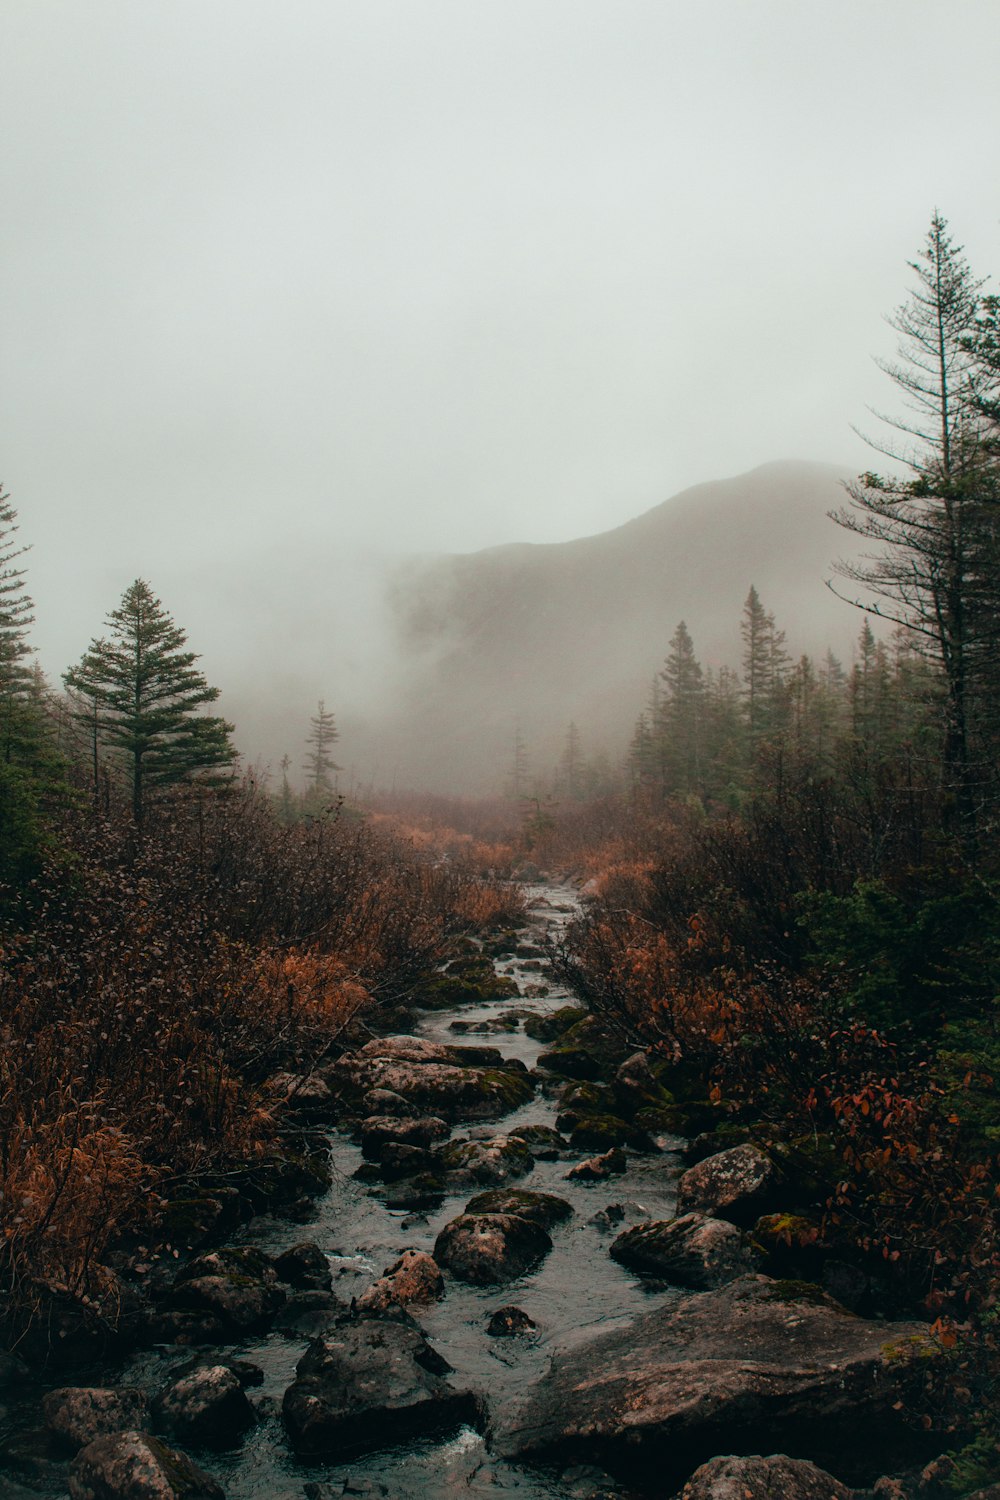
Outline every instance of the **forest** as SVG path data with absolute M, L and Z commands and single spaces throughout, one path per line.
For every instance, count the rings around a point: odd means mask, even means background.
M 134 580 L 58 688 L 33 663 L 28 562 L 12 497 L 0 496 L 0 987 L 0 1478 L 14 1495 L 249 1494 L 205 1425 L 175 1412 L 186 1368 L 154 1403 L 164 1486 L 166 1437 L 203 1452 L 171 1489 L 116 1488 L 92 1452 L 143 1420 L 87 1426 L 60 1391 L 121 1394 L 116 1373 L 152 1347 L 190 1355 L 237 1387 L 240 1340 L 278 1327 L 277 1273 L 246 1234 L 262 1215 L 306 1225 L 324 1194 L 341 1192 L 329 1151 L 354 1151 L 353 1175 L 412 1225 L 462 1187 L 492 1188 L 478 1211 L 516 1269 L 488 1275 L 459 1237 L 477 1202 L 351 1300 L 331 1310 L 326 1245 L 295 1263 L 300 1362 L 282 1410 L 295 1455 L 330 1468 L 305 1494 L 447 1494 L 430 1479 L 370 1468 L 356 1490 L 336 1465 L 385 1445 L 384 1418 L 358 1409 L 317 1425 L 333 1364 L 374 1319 L 396 1339 L 424 1337 L 408 1313 L 443 1294 L 398 1290 L 406 1276 L 499 1287 L 528 1274 L 551 1248 L 564 1199 L 509 1183 L 574 1151 L 573 1192 L 635 1168 L 644 1192 L 677 1191 L 676 1213 L 624 1225 L 596 1282 L 627 1268 L 691 1292 L 691 1326 L 752 1282 L 722 1313 L 757 1329 L 775 1301 L 826 1338 L 874 1338 L 878 1358 L 819 1397 L 823 1420 L 792 1384 L 721 1395 L 718 1423 L 658 1410 L 626 1441 L 624 1407 L 575 1409 L 556 1360 L 519 1419 L 489 1427 L 502 1462 L 540 1466 L 537 1496 L 994 1496 L 1000 1493 L 1000 1200 L 1000 861 L 1000 308 L 936 214 L 892 322 L 900 352 L 883 368 L 900 404 L 872 441 L 889 466 L 859 475 L 831 520 L 831 558 L 844 531 L 866 543 L 830 584 L 859 616 L 854 660 L 796 654 L 794 621 L 777 621 L 748 577 L 740 662 L 706 667 L 681 620 L 617 760 L 587 753 L 587 725 L 569 725 L 559 764 L 540 774 L 516 728 L 496 770 L 504 795 L 478 802 L 418 791 L 340 792 L 336 716 L 323 700 L 274 774 L 247 771 L 186 636 L 145 579 Z M 443 1388 L 451 1350 L 423 1345 L 416 1358 L 438 1404 L 423 1428 L 403 1402 L 393 1442 L 487 1424 L 480 1395 Z M 548 1048 L 517 1067 L 491 1045 L 516 1031 Z M 513 1111 L 517 1130 L 446 1140 L 457 1121 L 494 1121 Z M 49 1415 L 44 1443 L 18 1403 L 19 1386 Z M 535 1090 L 555 1103 L 555 1128 L 525 1116 Z M 636 1323 L 638 1344 L 660 1312 L 651 1292 Z M 284 1470 L 273 1494 L 303 1493 Z

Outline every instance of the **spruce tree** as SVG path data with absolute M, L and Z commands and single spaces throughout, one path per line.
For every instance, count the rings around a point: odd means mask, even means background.
M 25 739 L 34 740 L 34 717 L 30 711 L 33 688 L 33 673 L 29 659 L 32 650 L 26 633 L 34 618 L 32 602 L 25 589 L 23 568 L 18 563 L 29 549 L 17 541 L 17 517 L 9 496 L 0 486 L 0 736 L 0 756 L 7 763 L 20 759 Z
M 979 719 L 991 719 L 997 685 L 996 654 L 1000 643 L 997 575 L 1000 480 L 993 413 L 999 411 L 1000 363 L 992 369 L 988 355 L 989 308 L 962 252 L 949 235 L 946 222 L 935 213 L 920 258 L 910 265 L 917 280 L 909 299 L 889 321 L 900 337 L 897 362 L 881 364 L 903 395 L 904 415 L 883 418 L 904 439 L 872 444 L 909 469 L 909 476 L 865 474 L 847 488 L 851 504 L 832 514 L 840 525 L 880 547 L 857 562 L 838 564 L 839 576 L 861 584 L 875 599 L 851 598 L 858 607 L 887 618 L 913 634 L 940 671 L 945 685 L 944 766 L 958 830 L 972 839 L 986 781 L 995 780 L 996 768 L 984 762 Z
M 334 761 L 329 751 L 339 737 L 333 713 L 325 709 L 325 702 L 319 699 L 317 713 L 310 721 L 310 731 L 306 737 L 307 755 L 303 768 L 307 774 L 307 796 L 314 802 L 333 795 L 335 789 L 331 774 L 341 769 Z
M 695 654 L 693 643 L 685 622 L 681 621 L 674 632 L 664 667 L 660 675 L 665 690 L 661 708 L 661 720 L 664 739 L 664 760 L 668 769 L 669 789 L 674 793 L 688 794 L 702 790 L 705 685 L 702 669 Z
M 186 648 L 186 633 L 176 625 L 144 579 L 137 579 L 125 592 L 119 606 L 107 617 L 108 636 L 93 640 L 80 662 L 63 677 L 78 703 L 77 716 L 93 739 L 95 761 L 100 750 L 107 750 L 122 765 L 130 787 L 132 814 L 141 829 L 150 799 L 157 790 L 193 783 L 219 785 L 237 757 L 229 738 L 233 727 L 224 720 L 201 712 L 220 695 L 195 666 L 198 656 Z

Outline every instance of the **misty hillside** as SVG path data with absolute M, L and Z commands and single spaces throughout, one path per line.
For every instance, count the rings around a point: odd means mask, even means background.
M 751 583 L 787 634 L 791 652 L 834 650 L 848 657 L 859 626 L 858 616 L 825 588 L 833 559 L 851 550 L 852 539 L 829 520 L 827 511 L 843 501 L 843 472 L 830 465 L 779 461 L 737 477 L 694 486 L 613 531 L 561 544 L 504 546 L 469 555 L 440 557 L 409 565 L 397 578 L 393 601 L 399 635 L 409 663 L 407 695 L 380 736 L 382 774 L 391 761 L 400 780 L 466 791 L 496 789 L 510 758 L 515 723 L 519 722 L 535 769 L 544 772 L 557 757 L 568 722 L 577 722 L 588 748 L 621 749 L 679 620 L 685 619 L 704 665 L 739 664 L 739 613 Z

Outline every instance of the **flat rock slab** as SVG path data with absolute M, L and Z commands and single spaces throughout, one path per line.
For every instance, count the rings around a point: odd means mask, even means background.
M 71 1500 L 225 1500 L 224 1491 L 213 1479 L 198 1468 L 189 1457 L 158 1439 L 137 1431 L 123 1431 L 96 1439 L 83 1449 L 71 1466 L 68 1484 Z
M 751 1259 L 740 1230 L 730 1222 L 692 1213 L 667 1221 L 654 1221 L 627 1228 L 610 1246 L 611 1257 L 631 1269 L 651 1275 L 685 1288 L 703 1290 L 718 1286 L 742 1276 L 750 1269 Z
M 456 1389 L 444 1378 L 450 1368 L 414 1324 L 366 1317 L 331 1329 L 313 1342 L 297 1366 L 297 1378 L 284 1395 L 283 1414 L 293 1448 L 300 1457 L 335 1460 L 453 1430 L 464 1423 L 480 1425 L 480 1404 L 472 1391 Z
M 855 1492 L 810 1462 L 781 1455 L 772 1456 L 717 1457 L 697 1470 L 681 1492 L 680 1500 L 854 1500 Z
M 672 1301 L 643 1316 L 626 1329 L 599 1336 L 556 1357 L 499 1445 L 508 1456 L 547 1459 L 579 1455 L 623 1472 L 678 1483 L 721 1450 L 758 1454 L 762 1446 L 843 1469 L 846 1457 L 856 1472 L 845 1476 L 873 1478 L 890 1466 L 894 1447 L 912 1459 L 921 1443 L 893 1405 L 906 1402 L 911 1383 L 922 1376 L 938 1353 L 923 1324 L 870 1322 L 853 1316 L 815 1288 L 747 1276 L 720 1289 Z
M 516 1279 L 534 1267 L 552 1249 L 552 1242 L 546 1230 L 536 1223 L 517 1214 L 503 1213 L 466 1213 L 449 1222 L 439 1234 L 435 1243 L 434 1259 L 460 1280 L 477 1285 L 502 1284 Z

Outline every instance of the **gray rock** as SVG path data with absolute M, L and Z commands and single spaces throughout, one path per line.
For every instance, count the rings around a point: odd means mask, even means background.
M 42 1406 L 46 1427 L 62 1443 L 76 1451 L 99 1437 L 124 1430 L 141 1428 L 146 1423 L 148 1404 L 145 1395 L 136 1388 L 63 1387 L 49 1391 L 43 1398 Z
M 700 1467 L 684 1487 L 679 1500 L 746 1500 L 747 1496 L 762 1500 L 853 1500 L 855 1492 L 810 1462 L 781 1455 L 766 1457 L 717 1457 Z
M 595 1182 L 604 1181 L 613 1176 L 623 1174 L 627 1169 L 627 1158 L 625 1152 L 619 1147 L 614 1147 L 607 1152 L 582 1161 L 566 1173 L 566 1180 Z
M 446 1139 L 451 1131 L 449 1125 L 439 1117 L 431 1116 L 408 1117 L 404 1116 L 380 1115 L 366 1118 L 360 1127 L 362 1155 L 366 1160 L 380 1161 L 383 1149 L 390 1142 L 427 1149 L 435 1142 Z
M 516 1188 L 497 1188 L 478 1194 L 466 1204 L 465 1214 L 513 1214 L 525 1218 L 547 1230 L 571 1217 L 573 1213 L 572 1205 L 557 1195 Z
M 498 1185 L 525 1175 L 533 1169 L 535 1161 L 526 1143 L 518 1137 L 500 1135 L 484 1140 L 469 1139 L 452 1141 L 435 1154 L 434 1170 L 447 1174 L 451 1182 L 485 1186 Z
M 292 1294 L 275 1319 L 273 1326 L 280 1333 L 289 1338 L 314 1338 L 323 1332 L 345 1309 L 345 1304 L 334 1293 L 317 1289 L 306 1289 Z
M 179 1276 L 168 1296 L 168 1310 L 206 1314 L 217 1319 L 227 1333 L 238 1335 L 265 1329 L 286 1301 L 286 1294 L 278 1285 L 275 1269 L 267 1257 L 253 1246 L 220 1250 L 197 1258 Z
M 157 1424 L 171 1436 L 202 1444 L 229 1446 L 255 1423 L 256 1417 L 236 1373 L 224 1365 L 202 1366 L 173 1381 L 160 1392 L 152 1405 Z
M 650 1274 L 679 1286 L 700 1290 L 718 1286 L 735 1279 L 751 1268 L 751 1256 L 740 1230 L 728 1221 L 691 1213 L 672 1220 L 640 1224 L 625 1230 L 610 1246 L 610 1254 L 615 1260 L 631 1269 Z
M 199 1469 L 187 1455 L 169 1447 L 159 1439 L 136 1431 L 125 1431 L 97 1438 L 79 1453 L 71 1466 L 68 1485 L 71 1500 L 225 1500 L 224 1491 L 212 1478 Z
M 735 1453 L 758 1451 L 765 1432 L 769 1443 L 842 1470 L 845 1459 L 870 1479 L 890 1466 L 897 1451 L 913 1463 L 919 1443 L 903 1417 L 912 1384 L 923 1380 L 940 1356 L 924 1324 L 867 1322 L 847 1312 L 815 1287 L 800 1291 L 760 1276 L 747 1276 L 720 1289 L 671 1301 L 636 1319 L 627 1329 L 600 1335 L 555 1357 L 551 1370 L 535 1388 L 502 1445 L 504 1452 L 526 1458 L 577 1457 L 654 1474 L 658 1483 L 677 1482 L 724 1447 Z
M 464 1423 L 480 1424 L 478 1399 L 469 1391 L 456 1389 L 444 1378 L 450 1369 L 414 1325 L 376 1318 L 345 1322 L 313 1342 L 297 1366 L 297 1378 L 284 1395 L 283 1414 L 293 1448 L 300 1457 L 334 1460 L 450 1431 Z
M 436 1261 L 425 1252 L 407 1249 L 391 1267 L 357 1299 L 357 1311 L 384 1311 L 394 1305 L 405 1307 L 414 1304 L 425 1304 L 438 1300 L 444 1293 L 444 1280 Z
M 505 1058 L 496 1048 L 447 1046 L 408 1036 L 377 1038 L 339 1060 L 335 1068 L 341 1086 L 369 1097 L 372 1090 L 388 1090 L 407 1099 L 422 1112 L 448 1118 L 496 1118 L 530 1100 L 534 1088 L 522 1061 Z
M 434 1259 L 460 1280 L 479 1285 L 499 1284 L 516 1279 L 534 1267 L 552 1249 L 552 1240 L 541 1226 L 516 1214 L 502 1213 L 466 1213 L 449 1222 L 438 1235 L 434 1250 Z
M 686 1171 L 678 1182 L 677 1205 L 680 1213 L 695 1211 L 727 1219 L 743 1227 L 751 1227 L 761 1215 L 780 1206 L 782 1178 L 778 1168 L 763 1151 L 749 1142 L 708 1157 Z
M 493 1313 L 489 1320 L 486 1331 L 489 1336 L 496 1337 L 513 1336 L 533 1331 L 537 1326 L 525 1311 L 515 1306 L 504 1306 Z
M 328 1290 L 333 1285 L 328 1258 L 314 1241 L 305 1241 L 291 1247 L 275 1258 L 273 1265 L 276 1274 L 283 1283 L 304 1290 L 309 1289 Z

